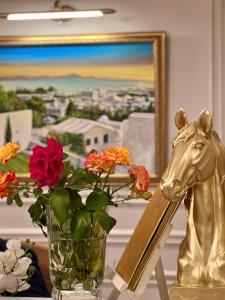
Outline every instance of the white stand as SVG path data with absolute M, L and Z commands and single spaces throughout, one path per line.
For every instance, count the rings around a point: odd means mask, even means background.
M 169 300 L 168 290 L 165 277 L 161 257 L 161 252 L 165 245 L 166 241 L 173 226 L 169 224 L 166 229 L 157 247 L 148 263 L 146 268 L 141 278 L 135 291 L 134 292 L 127 289 L 128 286 L 126 282 L 121 278 L 119 274 L 115 273 L 112 279 L 113 285 L 114 283 L 114 288 L 108 299 L 109 300 L 114 300 L 118 299 L 121 293 L 124 292 L 128 293 L 131 299 L 139 300 L 144 292 L 147 286 L 149 280 L 154 270 L 155 270 L 156 277 L 158 285 L 159 292 L 161 300 Z

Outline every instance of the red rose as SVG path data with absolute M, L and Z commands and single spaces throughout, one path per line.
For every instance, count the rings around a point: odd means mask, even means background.
M 60 175 L 64 169 L 63 161 L 63 150 L 62 145 L 57 142 L 57 141 L 53 139 L 49 139 L 47 143 L 47 147 L 37 146 L 33 148 L 33 153 L 30 158 L 30 162 L 29 166 L 30 170 L 30 177 L 38 181 L 38 187 L 46 186 L 56 186 L 60 179 Z

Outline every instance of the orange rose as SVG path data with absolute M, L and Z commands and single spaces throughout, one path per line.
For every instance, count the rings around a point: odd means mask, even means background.
M 150 178 L 148 172 L 144 166 L 138 165 L 134 165 L 130 168 L 129 173 L 130 178 L 134 179 L 135 182 L 134 185 L 132 189 L 133 195 L 135 195 L 139 197 L 143 197 L 144 199 L 148 198 L 148 200 L 151 196 L 151 194 L 148 190 L 150 182 Z
M 128 149 L 123 147 L 111 147 L 104 151 L 99 153 L 95 152 L 91 152 L 91 153 L 87 155 L 84 165 L 90 172 L 105 173 L 113 173 L 115 170 L 116 165 L 129 165 L 130 163 L 130 154 Z
M 97 173 L 102 171 L 101 162 L 101 161 L 98 154 L 95 152 L 91 152 L 93 153 L 88 154 L 85 159 L 84 166 L 89 170 L 87 171 L 93 172 L 97 172 Z
M 20 150 L 21 147 L 17 144 L 12 142 L 13 143 L 8 143 L 4 146 L 0 148 L 0 162 L 4 164 L 8 162 L 11 158 L 15 157 L 16 154 L 18 150 Z
M 109 161 L 111 160 L 115 165 L 130 165 L 130 153 L 128 149 L 124 147 L 111 147 L 102 153 L 103 158 L 104 158 Z
M 103 156 L 101 153 L 99 154 L 95 152 L 89 153 L 86 157 L 84 164 L 85 168 L 87 168 L 89 172 L 104 173 L 112 172 L 114 171 L 114 167 L 113 162 L 104 157 Z
M 15 173 L 13 172 L 8 172 L 6 173 L 0 172 L 0 196 L 1 198 L 6 197 L 12 196 L 13 195 L 17 192 L 17 188 L 11 187 L 10 188 L 10 184 L 15 185 L 13 186 L 18 186 L 18 181 L 15 176 Z

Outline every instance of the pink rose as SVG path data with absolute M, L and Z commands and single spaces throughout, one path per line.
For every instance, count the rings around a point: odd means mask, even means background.
M 33 153 L 30 158 L 29 169 L 30 167 L 30 177 L 38 181 L 38 187 L 46 186 L 56 186 L 60 180 L 60 176 L 64 168 L 63 161 L 62 163 L 63 157 L 63 150 L 62 145 L 58 143 L 55 139 L 49 139 L 47 143 L 47 147 L 37 146 L 33 148 Z

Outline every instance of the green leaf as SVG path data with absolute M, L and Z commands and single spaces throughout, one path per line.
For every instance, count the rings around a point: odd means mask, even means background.
M 62 172 L 60 176 L 60 180 L 59 181 L 58 186 L 64 186 L 67 180 L 67 174 L 64 172 Z
M 72 174 L 73 170 L 74 170 L 73 166 L 72 166 L 70 161 L 68 160 L 69 161 L 65 161 L 64 164 L 64 171 L 68 174 Z
M 9 189 L 12 189 L 16 187 L 14 184 L 9 182 L 7 186 L 8 186 Z
M 25 198 L 29 198 L 29 193 L 25 191 L 24 190 L 23 195 Z
M 43 205 L 44 206 L 49 204 L 49 199 L 43 194 L 44 195 L 40 195 L 37 199 L 36 203 L 40 204 L 38 205 Z
M 7 203 L 6 201 L 7 205 L 11 205 L 13 202 L 13 197 L 11 196 L 7 198 Z
M 43 193 L 43 190 L 40 188 L 35 188 L 34 190 L 33 188 L 33 193 L 35 197 L 36 197 Z
M 78 168 L 78 169 L 73 170 L 73 172 L 72 176 L 68 179 L 69 183 L 69 185 L 73 185 L 77 187 L 81 187 L 81 188 L 91 184 L 96 181 L 97 178 L 96 175 L 97 174 L 89 173 L 88 170 L 82 168 Z
M 41 215 L 40 221 L 41 225 L 45 227 L 46 225 L 47 227 L 47 218 L 46 211 L 43 207 L 42 217 Z
M 86 202 L 86 206 L 89 211 L 95 211 L 95 210 L 103 208 L 107 203 L 108 202 L 108 198 L 105 192 L 101 191 L 100 192 L 96 191 L 90 193 L 87 198 Z
M 87 154 L 87 156 L 90 154 L 96 153 L 98 152 L 94 149 L 90 150 Z
M 53 211 L 55 216 L 61 226 L 64 223 L 68 216 L 70 204 L 70 200 L 68 192 L 63 188 L 61 187 L 56 187 L 51 197 L 50 201 L 50 205 Z
M 68 189 L 68 191 L 70 199 L 70 208 L 72 209 L 76 209 L 82 207 L 82 198 L 79 193 L 75 190 Z
M 33 204 L 29 207 L 28 212 L 29 212 L 31 217 L 33 221 L 34 222 L 35 222 L 39 221 L 42 215 L 42 213 L 43 211 L 41 206 L 36 203 Z
M 13 197 L 13 198 L 15 201 L 17 205 L 17 206 L 22 207 L 23 205 L 23 203 L 19 195 L 20 194 L 15 194 Z
M 69 156 L 67 153 L 63 153 L 63 160 L 66 160 Z
M 112 217 L 108 215 L 109 214 L 104 211 L 105 210 L 99 209 L 93 213 L 94 216 L 100 224 L 104 230 L 108 233 L 109 233 L 111 229 L 115 226 L 116 222 L 116 220 Z
M 36 270 L 36 267 L 32 265 L 30 266 L 29 267 L 27 271 L 28 275 L 29 279 L 30 278 L 33 276 Z
M 78 241 L 85 237 L 87 232 L 90 230 L 91 220 L 90 213 L 85 211 L 81 211 L 80 209 L 72 218 L 71 223 L 71 231 L 75 240 Z

